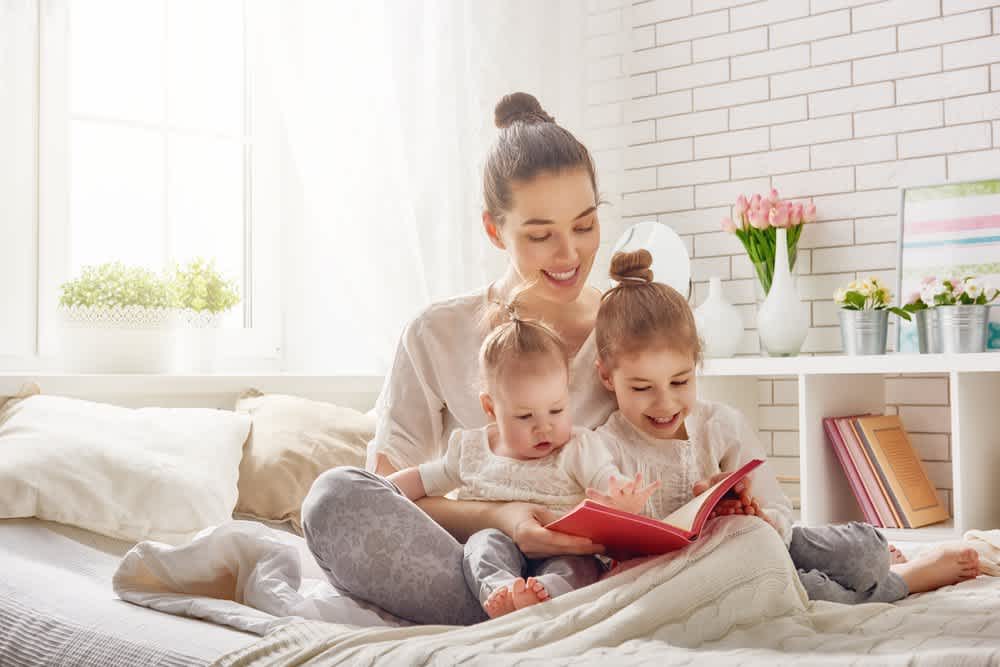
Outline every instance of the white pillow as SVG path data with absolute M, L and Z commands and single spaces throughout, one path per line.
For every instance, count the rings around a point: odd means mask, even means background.
M 242 449 L 250 428 L 250 417 L 228 411 L 205 409 L 126 408 L 67 398 L 41 395 L 12 400 L 0 410 L 0 518 L 33 517 L 69 524 L 121 539 L 136 541 L 150 539 L 176 544 L 188 541 L 201 529 L 230 520 L 237 498 L 237 481 Z

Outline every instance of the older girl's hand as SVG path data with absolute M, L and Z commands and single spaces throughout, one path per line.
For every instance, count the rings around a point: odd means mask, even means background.
M 527 558 L 539 558 L 557 555 L 580 555 L 600 553 L 604 551 L 604 547 L 584 537 L 573 536 L 549 530 L 543 526 L 558 518 L 557 514 L 540 505 L 513 502 L 497 507 L 497 526 L 511 537 Z

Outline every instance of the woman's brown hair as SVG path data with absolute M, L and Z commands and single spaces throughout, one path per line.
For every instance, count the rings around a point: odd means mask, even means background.
M 489 330 L 480 348 L 479 362 L 484 386 L 489 387 L 514 363 L 537 365 L 540 359 L 550 359 L 562 365 L 568 372 L 569 362 L 566 348 L 560 336 L 550 326 L 539 320 L 522 318 L 518 313 L 519 299 L 532 285 L 526 284 L 513 291 L 506 302 L 490 301 L 483 313 L 482 325 Z
M 503 223 L 504 214 L 512 208 L 511 183 L 518 181 L 529 181 L 540 173 L 584 168 L 589 176 L 596 198 L 597 184 L 594 164 L 587 148 L 568 131 L 557 124 L 554 118 L 544 111 L 537 99 L 528 93 L 516 92 L 503 97 L 495 107 L 495 124 L 501 131 L 487 156 L 484 171 L 484 199 L 486 210 L 498 225 Z
M 702 351 L 693 314 L 687 301 L 680 293 L 666 284 L 653 282 L 652 256 L 648 250 L 640 249 L 635 252 L 616 252 L 611 261 L 610 276 L 619 283 L 603 295 L 595 323 L 595 334 L 599 358 L 612 369 L 622 354 L 653 345 L 663 345 L 682 353 L 690 353 L 696 364 L 700 363 Z

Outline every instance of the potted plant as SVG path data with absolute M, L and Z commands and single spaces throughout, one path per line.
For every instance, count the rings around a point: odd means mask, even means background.
M 225 277 L 216 269 L 215 261 L 198 257 L 182 265 L 174 265 L 168 275 L 168 289 L 172 306 L 176 309 L 181 330 L 178 340 L 178 366 L 183 369 L 205 372 L 210 372 L 214 366 L 217 330 L 224 314 L 241 301 L 236 283 Z
M 888 316 L 890 312 L 908 321 L 911 319 L 910 313 L 902 308 L 890 306 L 892 295 L 888 287 L 884 286 L 877 277 L 873 276 L 865 280 L 850 282 L 846 288 L 838 289 L 834 295 L 834 301 L 842 307 L 839 312 L 842 344 L 845 353 L 851 355 L 870 355 L 885 354 L 888 328 Z
M 85 266 L 78 277 L 62 284 L 59 308 L 62 330 L 61 342 L 64 363 L 75 372 L 110 373 L 123 372 L 164 373 L 169 367 L 169 332 L 172 322 L 172 310 L 167 286 L 161 277 L 145 268 L 125 265 L 119 262 L 109 262 L 96 266 Z
M 935 277 L 931 276 L 923 279 L 919 290 L 910 295 L 902 309 L 911 314 L 917 336 L 918 351 L 922 354 L 929 353 L 937 353 L 941 351 L 939 339 L 937 333 L 936 310 L 933 295 L 928 291 L 935 281 Z
M 988 338 L 989 314 L 990 305 L 1000 293 L 996 288 L 985 284 L 977 275 L 942 279 L 928 278 L 922 292 L 921 300 L 936 312 L 936 329 L 941 351 L 946 353 L 981 352 L 985 351 Z
M 758 310 L 757 327 L 762 346 L 770 356 L 788 356 L 798 354 L 808 332 L 809 320 L 806 306 L 801 301 L 791 275 L 796 259 L 796 249 L 804 223 L 815 219 L 816 211 L 814 204 L 803 205 L 780 200 L 778 192 L 772 189 L 767 197 L 755 194 L 748 200 L 743 194 L 738 197 L 734 210 L 736 222 L 728 217 L 722 220 L 722 228 L 738 237 L 752 262 L 765 297 Z

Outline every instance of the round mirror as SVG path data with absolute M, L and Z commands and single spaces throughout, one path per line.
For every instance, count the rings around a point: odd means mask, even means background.
M 667 284 L 689 299 L 691 286 L 690 275 L 690 259 L 684 242 L 674 231 L 665 225 L 656 221 L 643 221 L 633 225 L 626 230 L 613 248 L 612 255 L 618 251 L 631 252 L 644 248 L 651 252 L 653 260 L 651 267 L 655 281 Z M 612 279 L 612 286 L 616 284 Z

